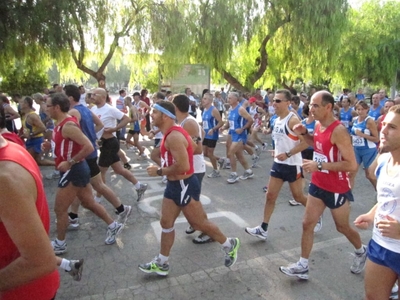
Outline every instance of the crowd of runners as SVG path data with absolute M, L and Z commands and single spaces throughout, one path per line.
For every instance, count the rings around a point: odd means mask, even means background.
M 356 95 L 347 90 L 336 100 L 328 91 L 312 91 L 308 94 L 284 89 L 273 91 L 267 89 L 264 98 L 259 88 L 252 94 L 204 90 L 198 100 L 188 87 L 184 93 L 175 95 L 161 91 L 149 97 L 147 89 L 129 96 L 122 89 L 114 106 L 106 90 L 99 87 L 87 92 L 83 87 L 54 85 L 52 89 L 27 97 L 13 96 L 16 106 L 12 106 L 6 95 L 0 93 L 0 178 L 4 183 L 0 200 L 0 299 L 26 299 L 27 295 L 36 299 L 54 299 L 59 285 L 57 266 L 69 273 L 75 281 L 81 279 L 84 259 L 58 258 L 68 250 L 66 239 L 68 229 L 79 229 L 79 210 L 80 204 L 106 222 L 105 244 L 113 245 L 131 213 L 133 203 L 123 203 L 105 181 L 108 168 L 132 183 L 133 200 L 140 201 L 145 195 L 147 184 L 136 179 L 125 150 L 137 152 L 138 160 L 149 160 L 148 176 L 159 176 L 165 187 L 161 213 L 161 241 L 159 253 L 150 261 L 139 265 L 140 271 L 166 276 L 169 272 L 169 256 L 175 237 L 175 222 L 181 211 L 189 223 L 186 233 L 201 232 L 192 241 L 197 244 L 218 241 L 223 251 L 224 266 L 230 267 L 236 262 L 241 242 L 238 237 L 227 237 L 207 216 L 199 200 L 204 176 L 231 184 L 253 178 L 262 152 L 269 153 L 273 163 L 267 184 L 262 189 L 266 192 L 264 211 L 259 225 L 245 228 L 245 233 L 267 241 L 269 224 L 283 182 L 288 182 L 293 198 L 288 203 L 305 207 L 302 227 L 301 254 L 298 261 L 278 269 L 284 274 L 305 280 L 309 278 L 308 262 L 313 246 L 314 234 L 322 229 L 322 216 L 326 206 L 330 209 L 336 228 L 354 246 L 354 257 L 349 271 L 358 275 L 365 269 L 365 299 L 397 299 L 398 288 L 396 283 L 400 275 L 400 114 L 400 97 L 388 100 L 385 89 L 372 94 L 369 102 L 360 88 Z M 349 218 L 355 178 L 361 164 L 365 175 L 377 193 L 377 203 L 370 211 L 353 221 Z M 54 171 L 46 179 L 57 179 L 58 185 L 55 201 L 56 237 L 49 243 L 48 236 L 50 219 L 39 166 L 54 166 Z M 226 157 L 218 157 L 214 152 L 222 133 L 226 135 Z M 372 241 L 362 241 L 357 228 L 366 229 L 373 225 Z M 115 208 L 116 218 L 109 214 L 101 203 L 103 197 Z M 143 138 L 155 140 L 148 157 Z M 311 177 L 308 194 L 304 194 L 305 177 Z M 223 179 L 220 169 L 230 169 L 228 178 Z M 18 181 L 10 181 L 8 175 L 19 173 Z M 266 134 L 271 134 L 273 145 L 267 145 Z M 14 182 L 25 182 L 25 189 L 21 190 Z M 206 158 L 213 169 L 206 173 Z M 14 124 L 21 117 L 21 129 Z M 243 168 L 239 175 L 237 161 Z

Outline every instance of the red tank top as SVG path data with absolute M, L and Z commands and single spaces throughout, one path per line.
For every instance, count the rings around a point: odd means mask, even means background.
M 178 175 L 187 175 L 192 174 L 194 173 L 193 158 L 193 150 L 192 141 L 190 137 L 186 131 L 181 127 L 177 125 L 173 126 L 165 133 L 161 142 L 160 150 L 161 152 L 161 167 L 166 167 L 170 166 L 175 163 L 175 161 L 172 155 L 165 147 L 165 141 L 167 137 L 171 132 L 175 130 L 181 132 L 184 136 L 188 142 L 187 152 L 188 154 L 190 166 L 190 170 L 184 173 Z
M 337 120 L 326 128 L 324 132 L 320 132 L 320 123 L 318 122 L 315 127 L 314 138 L 314 161 L 329 162 L 337 162 L 342 160 L 341 154 L 337 146 L 331 143 L 331 137 L 333 130 L 342 123 Z M 335 193 L 344 193 L 350 190 L 350 184 L 347 172 L 337 172 L 325 170 L 313 172 L 311 182 L 320 188 Z
M 7 140 L 17 144 L 25 148 L 25 144 L 23 140 L 16 134 L 13 132 L 5 132 L 7 133 L 2 133 L 2 136 Z
M 0 149 L 0 161 L 11 161 L 20 165 L 26 169 L 31 174 L 35 181 L 37 192 L 36 209 L 47 233 L 49 232 L 50 221 L 49 218 L 49 211 L 45 194 L 41 178 L 41 173 L 36 163 L 25 149 L 18 145 L 13 143 L 9 143 L 4 147 Z M 24 299 L 47 300 L 52 299 L 55 295 L 58 289 L 60 282 L 58 270 L 56 270 L 50 274 L 35 280 L 25 285 L 13 289 L 6 292 L 0 293 L 0 300 L 19 300 Z M 20 256 L 18 250 L 8 234 L 2 222 L 0 222 L 0 269 L 5 267 Z
M 56 167 L 62 162 L 70 160 L 74 156 L 82 149 L 82 146 L 75 142 L 69 139 L 62 136 L 62 129 L 66 122 L 73 122 L 80 128 L 79 124 L 75 117 L 68 117 L 59 124 L 54 128 L 53 135 L 53 139 L 55 146 L 54 152 L 56 157 L 55 161 Z

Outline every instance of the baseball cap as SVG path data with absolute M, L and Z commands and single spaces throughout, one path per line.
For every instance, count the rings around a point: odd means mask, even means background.
M 248 101 L 250 102 L 248 103 L 254 103 L 258 100 L 254 97 L 250 97 Z

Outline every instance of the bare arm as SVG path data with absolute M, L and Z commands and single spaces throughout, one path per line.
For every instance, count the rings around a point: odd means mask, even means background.
M 333 131 L 331 138 L 331 142 L 337 146 L 340 152 L 342 157 L 342 161 L 336 162 L 322 163 L 322 169 L 327 170 L 339 172 L 353 172 L 357 170 L 357 163 L 355 157 L 354 150 L 350 136 L 347 130 L 343 125 L 338 125 Z
M 298 135 L 299 140 L 300 138 L 300 143 L 290 150 L 291 155 L 298 153 L 308 148 L 308 144 L 306 140 L 303 135 Z M 294 127 L 298 124 L 301 124 L 300 120 L 296 117 L 291 117 L 288 124 L 289 128 L 293 131 Z
M 67 122 L 62 129 L 62 136 L 71 140 L 82 146 L 82 149 L 74 156 L 70 158 L 76 162 L 81 161 L 94 151 L 93 146 L 89 139 L 85 136 L 81 130 L 75 123 L 71 122 Z M 59 164 L 58 169 L 63 172 L 69 170 L 72 166 L 69 161 L 64 161 Z
M 297 123 L 299 124 L 295 124 L 292 129 L 298 136 L 302 136 L 303 140 L 310 146 L 313 146 L 314 144 L 313 139 L 313 135 L 309 134 L 307 130 L 306 126 L 301 123 Z
M 9 162 L 0 162 L 0 179 L 2 190 L 0 197 L 0 220 L 3 224 L 8 234 L 13 241 L 21 255 L 11 263 L 0 270 L 0 299 L 1 297 L 1 292 L 19 286 L 46 275 L 55 270 L 56 266 L 56 258 L 50 244 L 48 236 L 40 219 L 35 205 L 36 201 L 37 191 L 35 182 L 33 178 L 24 168 L 17 164 Z M 21 188 L 19 183 L 23 183 L 24 188 Z
M 29 122 L 32 126 L 37 128 L 35 132 L 32 132 L 32 136 L 39 135 L 37 134 L 44 133 L 46 130 L 46 128 L 44 124 L 41 120 L 37 114 L 31 114 L 29 117 Z
M 242 128 L 236 129 L 236 133 L 240 134 L 251 127 L 253 123 L 253 120 L 251 116 L 243 106 L 239 108 L 239 115 L 243 117 L 243 118 L 247 120 L 247 123 Z
M 18 112 L 13 109 L 10 105 L 8 105 L 4 108 L 5 114 L 9 114 L 11 116 L 7 118 L 7 120 L 11 120 L 15 119 L 20 118 L 20 116 Z
M 224 121 L 223 121 L 221 116 L 218 110 L 214 107 L 214 108 L 211 113 L 213 117 L 217 120 L 217 125 L 209 130 L 208 135 L 212 135 L 214 131 L 215 132 L 217 131 L 224 125 Z
M 181 174 L 185 172 L 189 171 L 190 167 L 188 154 L 187 151 L 188 143 L 186 139 L 183 134 L 177 131 L 173 131 L 168 135 L 166 139 L 165 144 L 166 149 L 170 152 L 174 159 L 175 163 L 168 167 L 162 168 L 162 175 L 174 175 Z
M 104 127 L 104 125 L 98 116 L 91 111 L 92 116 L 95 127 L 95 131 L 96 133 L 103 129 Z
M 183 127 L 192 138 L 195 138 L 200 137 L 199 126 L 195 120 L 192 120 L 190 119 L 185 122 Z M 201 154 L 202 152 L 202 142 L 200 141 L 195 142 L 193 141 L 194 154 Z M 204 133 L 202 136 L 204 137 Z

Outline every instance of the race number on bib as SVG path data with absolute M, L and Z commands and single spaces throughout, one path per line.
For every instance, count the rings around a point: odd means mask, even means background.
M 364 138 L 358 136 L 352 135 L 352 142 L 354 147 L 359 147 L 364 146 Z
M 234 130 L 235 129 L 234 126 L 234 121 L 229 121 L 229 129 Z
M 204 130 L 208 130 L 209 129 L 208 125 L 208 121 L 203 121 L 203 128 Z
M 326 155 L 319 153 L 315 151 L 313 153 L 313 161 L 318 162 L 322 162 L 320 163 L 326 162 L 327 164 L 328 160 L 328 159 Z M 323 170 L 320 172 L 325 173 L 327 173 L 328 175 L 329 171 L 327 170 Z

